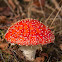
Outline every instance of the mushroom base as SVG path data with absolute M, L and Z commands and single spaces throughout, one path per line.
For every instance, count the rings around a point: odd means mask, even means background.
M 22 51 L 23 51 L 23 55 L 25 56 L 27 60 L 32 61 L 35 59 L 35 54 L 37 49 L 40 49 L 42 52 L 42 47 L 40 46 L 22 46 L 18 49 Z

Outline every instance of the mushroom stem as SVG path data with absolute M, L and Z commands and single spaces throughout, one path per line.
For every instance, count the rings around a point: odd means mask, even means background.
M 27 60 L 32 61 L 35 59 L 35 54 L 37 49 L 40 49 L 42 52 L 42 47 L 39 47 L 39 45 L 35 46 L 22 46 L 18 49 L 22 51 L 23 51 L 23 55 L 25 56 Z

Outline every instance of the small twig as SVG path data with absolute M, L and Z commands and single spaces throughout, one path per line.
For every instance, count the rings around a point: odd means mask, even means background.
M 60 17 L 59 17 L 57 18 L 56 19 L 56 20 L 60 20 Z M 53 17 L 49 19 L 49 20 L 53 20 Z M 62 18 L 61 19 L 62 21 Z
M 17 62 L 19 62 L 16 56 L 16 54 L 14 50 L 10 50 L 13 54 Z
M 62 27 L 61 29 L 62 25 L 62 19 L 59 15 L 60 21 L 60 30 L 62 30 Z M 61 31 L 60 34 L 62 33 Z
M 46 7 L 52 10 L 52 11 L 56 10 L 50 6 L 46 3 L 45 6 Z
M 37 10 L 36 8 L 32 8 L 31 11 L 36 12 L 42 14 L 43 14 L 43 11 Z
M 57 26 L 53 26 L 48 29 L 53 29 Z
M 41 0 L 39 0 L 40 6 L 42 11 L 43 8 L 42 7 Z
M 10 5 L 12 6 L 13 10 L 16 8 L 15 3 L 14 5 L 13 0 L 7 0 Z
M 52 2 L 55 6 L 58 11 L 60 9 L 59 4 L 55 1 L 57 0 L 51 0 Z
M 47 62 L 51 62 L 50 61 L 51 56 L 50 56 Z
M 16 15 L 14 11 L 7 1 L 8 0 L 4 0 L 5 2 L 13 13 L 15 14 L 13 15 Z
M 45 12 L 44 12 L 42 7 L 41 0 L 39 0 L 41 11 L 43 13 L 44 19 L 45 17 Z
M 45 21 L 46 26 L 47 24 L 47 22 L 55 11 L 55 9 Z
M 55 33 L 57 34 L 58 33 L 62 33 L 62 29 L 61 31 Z
M 56 10 L 56 8 L 45 21 L 46 26 L 47 24 L 47 22 L 52 15 Z M 60 4 L 62 0 L 58 3 Z
M 31 16 L 31 12 L 33 0 L 32 0 L 29 2 L 28 13 L 28 18 L 32 17 Z
M 51 27 L 55 20 L 62 8 L 62 6 L 61 6 L 55 17 L 52 22 L 50 26 Z
M 1 49 L 0 50 L 1 54 L 0 52 L 1 58 L 3 61 L 4 62 L 5 62 L 4 58 L 3 57 Z
M 25 15 L 23 11 L 21 6 L 19 5 L 19 1 L 15 0 L 14 1 L 14 2 L 17 6 L 17 7 L 22 14 L 23 17 Z M 19 13 L 18 14 L 19 16 Z

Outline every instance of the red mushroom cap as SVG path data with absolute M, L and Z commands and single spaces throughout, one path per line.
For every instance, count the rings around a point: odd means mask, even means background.
M 54 38 L 54 34 L 52 34 L 51 30 L 42 23 L 37 20 L 33 19 L 24 19 L 22 20 L 17 22 L 13 25 L 10 27 L 9 28 L 6 34 L 5 33 L 5 38 L 8 42 L 13 43 L 20 45 L 39 45 L 39 44 L 43 45 L 48 44 L 54 42 L 55 36 Z

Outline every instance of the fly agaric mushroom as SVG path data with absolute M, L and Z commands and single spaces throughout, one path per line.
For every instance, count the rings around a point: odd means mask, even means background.
M 7 31 L 6 35 L 5 33 L 5 38 L 8 42 L 16 44 L 21 45 L 20 49 L 22 49 L 20 50 L 24 52 L 23 53 L 27 60 L 31 60 L 30 61 L 34 59 L 35 57 L 35 55 L 36 49 L 40 48 L 38 45 L 46 45 L 50 43 L 53 43 L 55 38 L 54 35 L 49 28 L 39 21 L 34 19 L 25 19 L 21 20 L 17 22 L 10 27 L 9 28 Z M 32 45 L 32 49 L 31 47 Z M 41 49 L 41 50 L 42 50 L 43 49 Z

